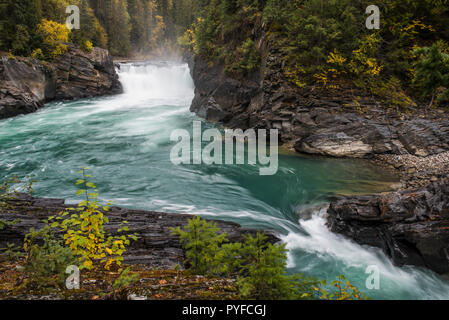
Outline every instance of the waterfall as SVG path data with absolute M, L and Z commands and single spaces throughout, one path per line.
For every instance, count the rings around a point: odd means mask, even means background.
M 188 66 L 185 64 L 172 63 L 167 62 L 163 63 L 151 63 L 129 64 L 122 64 L 118 72 L 119 76 L 124 88 L 126 98 L 133 101 L 147 99 L 179 100 L 188 97 L 192 97 L 193 93 L 193 83 Z

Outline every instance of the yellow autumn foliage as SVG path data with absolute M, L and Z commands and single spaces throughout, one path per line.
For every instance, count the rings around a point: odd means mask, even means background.
M 187 29 L 185 33 L 180 37 L 178 39 L 178 44 L 183 47 L 185 47 L 191 50 L 193 50 L 194 53 L 199 54 L 198 42 L 197 38 L 198 32 L 198 26 L 204 22 L 204 18 L 198 17 L 196 23 L 193 23 L 190 29 Z
M 67 52 L 67 47 L 66 43 L 70 40 L 69 39 L 70 30 L 64 25 L 54 21 L 43 19 L 37 27 L 37 33 L 42 37 L 44 46 L 43 50 L 45 55 L 50 58 L 54 58 Z
M 333 64 L 341 66 L 348 60 L 342 56 L 338 51 L 337 49 L 334 49 L 334 51 L 330 53 L 329 53 L 327 61 L 328 64 Z
M 94 262 L 100 262 L 108 271 L 113 262 L 120 266 L 123 260 L 122 256 L 131 240 L 137 240 L 136 234 L 118 235 L 113 236 L 105 232 L 104 225 L 109 223 L 109 220 L 104 213 L 109 211 L 109 206 L 103 206 L 99 204 L 97 199 L 98 195 L 95 184 L 86 180 L 91 176 L 85 173 L 88 168 L 83 168 L 80 172 L 84 178 L 77 181 L 77 185 L 81 185 L 83 188 L 78 190 L 77 195 L 84 195 L 86 200 L 79 203 L 77 208 L 68 208 L 54 217 L 50 217 L 48 221 L 52 221 L 51 228 L 56 228 L 64 232 L 65 245 L 69 247 L 75 256 L 78 256 L 81 264 L 80 269 L 92 269 Z M 119 233 L 130 230 L 125 226 L 117 230 Z M 123 224 L 128 223 L 124 220 Z
M 417 30 L 418 28 L 422 30 L 426 30 L 431 32 L 435 32 L 435 30 L 431 25 L 427 25 L 423 23 L 419 20 L 413 20 L 412 23 L 405 27 L 400 30 L 401 32 L 401 36 L 403 37 L 407 37 L 412 38 L 419 34 Z
M 86 53 L 91 53 L 93 49 L 93 45 L 91 41 L 88 40 L 84 42 L 82 46 L 83 51 L 88 52 Z

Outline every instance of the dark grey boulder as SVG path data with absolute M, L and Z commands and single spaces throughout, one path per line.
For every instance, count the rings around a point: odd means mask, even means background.
M 341 234 L 363 245 L 368 245 L 381 248 L 392 260 L 396 265 L 410 265 L 426 267 L 440 274 L 449 273 L 449 187 L 447 179 L 443 181 L 432 183 L 428 187 L 414 190 L 400 191 L 382 195 L 347 198 L 331 203 L 328 210 L 327 223 L 331 231 Z

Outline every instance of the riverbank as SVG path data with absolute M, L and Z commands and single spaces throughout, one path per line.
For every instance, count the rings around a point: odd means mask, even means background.
M 29 279 L 23 278 L 24 258 L 10 258 L 11 253 L 0 254 L 0 299 L 40 300 L 79 299 L 107 300 L 114 299 L 128 300 L 155 299 L 238 299 L 238 291 L 235 285 L 236 277 L 210 277 L 193 275 L 184 270 L 184 254 L 178 237 L 171 234 L 171 228 L 186 226 L 192 215 L 174 214 L 128 209 L 114 207 L 108 212 L 104 214 L 110 219 L 104 230 L 111 235 L 118 235 L 117 231 L 125 220 L 129 231 L 120 234 L 137 234 L 137 241 L 132 241 L 124 254 L 124 263 L 123 267 L 114 266 L 110 271 L 97 267 L 92 270 L 83 270 L 81 276 L 81 289 L 69 290 L 63 286 L 56 285 L 56 277 L 48 279 L 49 283 L 42 282 L 37 288 Z M 6 248 L 13 245 L 21 249 L 25 236 L 29 233 L 31 228 L 38 230 L 45 226 L 43 221 L 70 207 L 62 199 L 34 198 L 25 194 L 17 194 L 3 203 L 0 209 L 0 221 L 6 223 L 0 234 L 0 248 Z M 245 229 L 234 223 L 215 220 L 216 225 L 221 231 L 226 233 L 230 242 L 243 241 L 243 235 L 256 234 L 255 230 Z M 130 268 L 129 277 L 134 275 L 137 280 L 117 288 L 116 282 L 126 267 Z M 273 243 L 280 241 L 274 234 L 266 232 L 269 241 Z
M 80 285 L 80 289 L 71 290 L 50 283 L 42 287 L 33 287 L 26 284 L 18 286 L 17 283 L 21 281 L 23 259 L 12 262 L 0 261 L 0 300 L 125 300 L 238 300 L 238 290 L 236 286 L 236 279 L 228 278 L 220 278 L 192 275 L 188 271 L 178 270 L 155 269 L 144 265 L 123 265 L 122 270 L 113 267 L 109 271 L 99 268 L 82 272 Z M 129 276 L 139 280 L 118 288 L 114 286 L 125 268 L 129 268 Z
M 112 207 L 110 211 L 106 213 L 109 219 L 109 224 L 105 227 L 105 231 L 113 235 L 118 235 L 117 231 L 123 221 L 127 221 L 129 230 L 126 234 L 137 234 L 138 240 L 132 242 L 124 257 L 124 263 L 140 265 L 161 269 L 171 269 L 178 265 L 183 268 L 184 254 L 177 236 L 171 234 L 171 228 L 184 227 L 193 216 L 184 214 L 174 214 L 140 210 L 134 210 L 117 207 Z M 0 233 L 0 247 L 6 247 L 10 243 L 18 246 L 22 246 L 24 238 L 31 228 L 38 230 L 45 226 L 43 220 L 73 206 L 66 205 L 64 199 L 34 198 L 24 194 L 19 194 L 15 199 L 7 200 L 7 204 L 0 209 L 0 221 L 12 221 L 19 219 L 19 223 L 9 226 Z M 243 235 L 250 234 L 255 235 L 256 231 L 243 228 L 235 223 L 215 220 L 217 227 L 228 235 L 228 239 L 232 242 L 243 241 Z M 280 240 L 274 234 L 267 232 L 270 241 L 274 243 Z
M 401 186 L 397 189 L 410 189 L 424 187 L 431 183 L 439 181 L 447 177 L 449 173 L 449 152 L 447 151 L 441 153 L 424 157 L 420 157 L 408 154 L 400 155 L 378 155 L 373 160 L 376 165 L 385 166 L 394 170 L 397 172 L 401 180 Z

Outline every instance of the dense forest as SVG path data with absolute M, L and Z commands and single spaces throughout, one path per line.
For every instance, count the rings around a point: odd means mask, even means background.
M 438 94 L 440 102 L 448 99 L 449 94 L 449 0 L 388 0 L 375 2 L 363 0 L 210 0 L 202 9 L 193 25 L 179 42 L 210 62 L 223 62 L 229 74 L 244 75 L 258 69 L 261 59 L 261 41 L 264 35 L 271 48 L 278 50 L 282 56 L 285 76 L 294 84 L 301 88 L 311 84 L 319 85 L 327 89 L 335 89 L 348 82 L 377 96 L 384 97 L 390 105 L 400 106 L 413 104 L 409 96 L 434 100 Z M 380 12 L 380 28 L 375 30 L 366 28 L 367 13 L 365 9 L 372 4 L 378 5 Z
M 380 29 L 367 29 L 365 22 L 367 18 L 366 8 L 373 3 L 367 0 L 87 0 L 0 0 L 0 50 L 16 55 L 29 55 L 41 59 L 49 59 L 64 52 L 64 42 L 73 42 L 88 52 L 94 46 L 108 48 L 114 56 L 144 55 L 156 51 L 162 53 L 173 50 L 178 44 L 211 62 L 224 64 L 227 72 L 238 77 L 258 70 L 262 56 L 260 42 L 263 37 L 272 47 L 277 48 L 282 56 L 285 76 L 294 84 L 301 88 L 314 83 L 328 89 L 334 89 L 346 83 L 356 86 L 376 96 L 384 97 L 391 106 L 411 105 L 416 98 L 441 101 L 448 100 L 449 93 L 449 0 L 388 0 L 377 3 L 380 9 Z M 70 5 L 76 5 L 80 8 L 81 29 L 69 31 L 64 25 L 68 15 L 66 8 Z
M 199 5 L 199 0 L 33 0 L 0 0 L 0 51 L 9 51 L 15 55 L 40 55 L 42 50 L 44 55 L 53 53 L 47 51 L 55 51 L 55 42 L 68 41 L 75 43 L 87 50 L 92 46 L 108 48 L 113 55 L 126 56 L 132 53 L 148 52 L 158 48 L 169 47 L 176 43 L 176 37 L 184 32 L 193 20 L 193 15 Z M 66 12 L 66 8 L 71 5 L 77 5 L 80 10 L 80 29 L 64 30 L 65 23 L 70 14 Z M 46 44 L 54 49 L 45 48 Z M 56 50 L 55 54 L 61 51 Z

